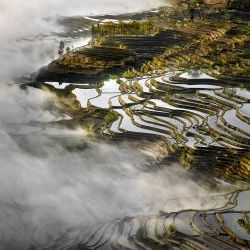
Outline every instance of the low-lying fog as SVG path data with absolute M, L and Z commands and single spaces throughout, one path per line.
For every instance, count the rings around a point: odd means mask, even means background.
M 38 0 L 34 1 L 30 0 L 25 1 L 21 0 L 0 0 L 0 44 L 1 48 L 0 53 L 0 78 L 5 80 L 17 77 L 24 74 L 35 71 L 40 67 L 56 57 L 59 42 L 60 38 L 50 36 L 51 32 L 58 32 L 63 29 L 56 24 L 56 18 L 60 16 L 85 15 L 126 12 L 140 10 L 159 6 L 163 1 L 149 0 L 129 0 L 125 1 L 115 0 L 74 0 L 70 1 L 62 0 Z
M 32 245 L 44 246 L 63 234 L 67 230 L 77 227 L 84 228 L 95 223 L 106 222 L 114 218 L 121 218 L 125 216 L 154 212 L 170 198 L 205 194 L 206 192 L 186 176 L 178 166 L 169 166 L 151 171 L 143 171 L 147 163 L 146 158 L 136 152 L 89 140 L 82 128 L 75 131 L 56 129 L 35 129 L 26 125 L 31 121 L 38 121 L 45 122 L 61 119 L 43 108 L 46 100 L 40 90 L 30 89 L 26 92 L 20 89 L 17 84 L 7 85 L 6 83 L 24 74 L 32 72 L 48 62 L 56 56 L 58 41 L 50 38 L 50 32 L 60 30 L 52 19 L 46 22 L 43 18 L 49 16 L 80 14 L 86 15 L 94 13 L 130 11 L 156 6 L 155 0 L 129 0 L 125 1 L 111 0 L 91 0 L 82 1 L 78 0 L 68 1 L 63 0 L 47 1 L 0 0 L 0 47 L 0 156 L 0 249 L 25 249 Z M 86 149 L 75 152 L 69 151 L 54 140 L 55 137 L 64 140 L 70 140 L 73 144 L 80 140 Z M 49 37 L 35 37 L 42 34 Z
M 150 171 L 146 171 L 148 164 L 145 157 L 128 149 L 123 149 L 102 143 L 92 141 L 86 137 L 86 133 L 81 129 L 74 131 L 55 129 L 27 131 L 20 134 L 15 125 L 26 124 L 30 121 L 40 121 L 44 122 L 59 119 L 44 109 L 45 98 L 40 90 L 31 89 L 27 92 L 21 91 L 17 85 L 8 86 L 0 85 L 0 133 L 1 137 L 0 144 L 0 244 L 5 249 L 25 249 L 32 244 L 37 245 L 43 245 L 50 244 L 65 231 L 78 227 L 85 228 L 92 224 L 107 222 L 111 219 L 134 215 L 157 212 L 166 201 L 171 198 L 200 195 L 207 193 L 194 182 L 177 166 L 168 166 Z M 58 143 L 54 141 L 53 137 L 70 138 L 72 145 L 81 139 L 82 144 L 86 144 L 86 149 L 75 152 L 70 152 Z

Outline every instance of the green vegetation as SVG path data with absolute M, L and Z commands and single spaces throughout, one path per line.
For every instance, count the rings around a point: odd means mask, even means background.
M 89 100 L 87 109 L 78 109 L 80 104 L 74 95 L 70 95 L 68 89 L 57 93 L 67 109 L 75 109 L 73 116 L 79 123 L 88 124 L 88 129 L 100 136 L 108 136 L 115 140 L 122 137 L 141 142 L 153 143 L 156 148 L 152 154 L 158 159 L 171 155 L 172 159 L 178 162 L 190 172 L 194 171 L 201 181 L 205 178 L 205 182 L 214 187 L 220 184 L 214 177 L 236 184 L 240 182 L 241 187 L 248 187 L 250 175 L 249 152 L 249 133 L 246 129 L 249 125 L 249 118 L 246 109 L 249 101 L 248 86 L 250 65 L 249 56 L 250 51 L 249 42 L 249 17 L 236 11 L 239 15 L 235 18 L 235 13 L 224 9 L 220 13 L 212 6 L 201 10 L 205 13 L 204 18 L 196 18 L 191 22 L 188 14 L 183 14 L 188 7 L 184 5 L 167 13 L 162 7 L 155 19 L 151 17 L 150 21 L 156 27 L 160 27 L 158 33 L 154 35 L 145 34 L 137 35 L 131 34 L 137 32 L 139 27 L 137 21 L 132 23 L 106 23 L 93 26 L 95 36 L 91 44 L 100 43 L 100 46 L 83 47 L 62 56 L 52 64 L 64 71 L 81 73 L 87 71 L 93 81 L 98 73 L 105 69 L 110 69 L 111 74 L 115 75 L 114 68 L 119 67 L 117 75 L 117 86 L 112 85 L 115 89 L 115 93 L 102 93 L 101 86 L 96 84 L 91 87 L 98 89 L 99 96 Z M 187 72 L 193 79 L 182 78 L 180 72 Z M 199 78 L 202 72 L 217 79 Z M 240 110 L 240 106 L 246 106 L 244 110 Z M 178 12 L 182 13 L 179 19 Z
M 44 83 L 46 91 L 52 95 L 52 104 L 70 116 L 71 120 L 64 121 L 64 125 L 82 127 L 92 136 L 118 143 L 131 149 L 137 150 L 139 154 L 145 153 L 146 167 L 153 162 L 157 168 L 171 167 L 171 165 L 185 167 L 185 175 L 180 175 L 182 181 L 188 176 L 193 178 L 197 184 L 221 193 L 229 188 L 245 190 L 250 188 L 250 118 L 249 114 L 250 92 L 249 84 L 250 64 L 249 16 L 237 10 L 229 11 L 222 5 L 196 5 L 197 1 L 178 1 L 176 9 L 161 8 L 155 17 L 142 21 L 97 24 L 92 26 L 92 46 L 68 52 L 52 64 L 68 73 L 88 71 L 95 84 L 90 84 L 88 78 L 81 87 L 75 81 L 64 89 L 56 89 Z M 164 209 L 158 214 L 127 217 L 123 220 L 116 220 L 108 224 L 108 235 L 105 225 L 90 233 L 91 237 L 85 241 L 87 247 L 100 248 L 105 241 L 105 246 L 117 249 L 123 248 L 123 243 L 132 248 L 153 249 L 203 249 L 203 245 L 207 248 L 238 249 L 249 249 L 250 243 L 248 235 L 250 231 L 249 218 L 249 207 L 246 201 L 250 199 L 250 190 L 233 192 L 225 195 L 202 197 L 186 197 L 169 200 L 169 204 L 160 201 Z M 86 89 L 92 89 L 99 94 L 87 98 L 87 107 L 83 109 L 76 97 L 71 91 L 78 87 L 84 97 Z M 111 72 L 112 76 L 105 75 L 111 81 L 98 81 L 95 73 L 108 68 L 113 69 L 120 66 L 118 73 Z M 201 18 L 196 12 L 190 13 L 190 8 L 199 8 L 205 14 Z M 199 205 L 199 210 L 187 209 L 187 205 L 195 203 Z M 169 209 L 182 207 L 187 210 L 169 213 Z M 106 240 L 112 229 L 116 236 Z M 176 193 L 181 197 L 183 189 L 179 188 Z M 85 248 L 85 245 L 79 245 L 79 249 Z M 79 74 L 78 79 L 86 79 Z
M 81 108 L 81 106 L 79 102 L 76 98 L 76 96 L 72 93 L 70 89 L 60 90 L 58 90 L 51 86 L 46 84 L 44 84 L 42 88 L 47 95 L 49 99 L 51 104 L 52 104 L 57 108 L 61 110 L 63 111 L 61 112 L 74 116 Z
M 168 229 L 170 233 L 171 234 L 175 234 L 176 233 L 176 229 L 173 223 L 172 225 L 170 225 Z
M 145 20 L 141 21 L 120 21 L 116 23 L 117 22 L 107 22 L 95 25 L 96 24 L 92 24 L 92 35 L 94 38 L 99 37 L 115 35 L 143 35 L 148 34 L 146 35 L 154 34 L 158 33 L 161 29 L 161 28 L 154 25 L 152 21 L 151 22 L 149 18 Z
M 101 69 L 118 66 L 123 66 L 128 63 L 133 63 L 136 57 L 134 53 L 128 50 L 119 48 L 95 47 L 90 48 L 84 48 L 80 50 L 71 52 L 66 54 L 62 56 L 55 62 L 57 65 L 66 69 L 74 70 L 89 69 Z
M 238 220 L 239 225 L 243 227 L 249 235 L 250 233 L 250 223 L 248 219 L 247 213 L 243 213 L 242 218 Z
M 107 127 L 112 124 L 112 123 L 118 119 L 118 115 L 117 114 L 114 110 L 110 110 L 104 118 L 105 123 L 105 127 Z
M 248 23 L 240 23 L 238 26 L 224 21 L 218 24 L 211 23 L 209 27 L 207 22 L 201 20 L 194 23 L 191 23 L 180 29 L 194 35 L 195 40 L 190 39 L 190 42 L 183 46 L 173 45 L 175 46 L 170 46 L 165 50 L 164 54 L 155 56 L 152 61 L 147 61 L 141 66 L 140 70 L 130 69 L 123 76 L 132 78 L 147 73 L 151 74 L 156 71 L 158 72 L 164 72 L 166 68 L 177 69 L 198 68 L 210 72 L 218 77 L 221 75 L 229 75 L 235 78 L 242 76 L 246 76 L 250 74 L 250 65 L 249 54 L 250 52 L 248 31 L 250 27 Z

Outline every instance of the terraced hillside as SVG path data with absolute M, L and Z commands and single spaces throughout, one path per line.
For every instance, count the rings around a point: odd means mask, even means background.
M 250 104 L 249 17 L 239 12 L 237 17 L 233 18 L 234 12 L 222 12 L 207 13 L 205 19 L 192 22 L 166 19 L 170 22 L 155 20 L 155 24 L 165 28 L 156 35 L 127 36 L 129 35 L 104 36 L 94 47 L 82 48 L 72 54 L 76 56 L 71 63 L 72 55 L 67 54 L 54 63 L 63 67 L 62 82 L 52 82 L 51 77 L 44 76 L 39 78 L 40 82 L 33 82 L 32 86 L 42 88 L 51 95 L 51 108 L 56 108 L 68 116 L 67 120 L 55 122 L 49 125 L 55 126 L 83 127 L 89 135 L 112 144 L 122 144 L 146 155 L 156 166 L 175 161 L 181 166 L 200 184 L 215 190 L 225 185 L 235 190 L 244 190 L 218 196 L 174 199 L 158 209 L 159 213 L 117 219 L 104 225 L 91 226 L 89 230 L 71 233 L 79 235 L 69 244 L 62 241 L 66 249 L 250 249 L 249 229 L 250 161 Z M 111 75 L 101 75 L 97 80 L 95 72 L 101 73 L 108 68 Z M 120 66 L 119 71 L 114 73 L 113 66 Z M 195 209 L 191 209 L 192 203 L 196 205 Z M 72 78 L 73 73 L 78 76 Z
M 131 79 L 124 78 L 104 81 L 103 86 L 92 87 L 88 85 L 80 85 L 68 84 L 66 90 L 56 89 L 61 87 L 49 81 L 46 85 L 56 93 L 71 91 L 76 110 L 73 114 L 73 121 L 84 126 L 86 121 L 91 122 L 94 133 L 103 136 L 112 141 L 128 140 L 141 141 L 154 141 L 158 146 L 154 145 L 150 148 L 143 148 L 143 142 L 140 149 L 153 156 L 157 160 L 163 159 L 169 155 L 173 156 L 187 168 L 206 177 L 210 175 L 231 182 L 236 182 L 240 181 L 243 186 L 248 186 L 250 174 L 249 161 L 250 134 L 249 111 L 250 92 L 248 86 L 235 87 L 233 83 L 215 79 L 197 70 L 191 70 L 185 73 L 179 72 L 168 72 L 158 77 L 147 76 Z
M 238 11 L 234 11 L 227 12 L 220 10 L 204 12 L 204 18 L 190 22 L 187 18 L 186 9 L 184 9 L 182 18 L 178 21 L 179 10 L 171 12 L 167 17 L 159 18 L 158 13 L 156 19 L 150 18 L 152 23 L 158 30 L 158 34 L 130 35 L 124 34 L 112 35 L 112 24 L 110 30 L 110 35 L 98 36 L 94 36 L 88 47 L 83 47 L 71 52 L 67 53 L 58 59 L 54 61 L 35 75 L 36 80 L 40 81 L 81 82 L 85 83 L 93 80 L 93 77 L 100 80 L 108 74 L 116 74 L 128 77 L 142 76 L 145 74 L 164 73 L 166 68 L 174 70 L 187 70 L 191 68 L 198 68 L 205 72 L 218 78 L 222 78 L 232 80 L 249 81 L 249 70 L 250 66 L 249 53 L 249 32 L 250 28 L 249 23 L 249 15 Z
M 184 199 L 174 199 L 168 202 L 174 205 L 186 204 L 194 202 L 200 205 L 200 210 L 189 209 L 173 212 L 162 211 L 155 215 L 148 215 L 137 217 L 129 217 L 112 221 L 107 224 L 92 226 L 90 230 L 71 232 L 77 235 L 72 242 L 62 249 L 65 249 L 139 249 L 219 249 L 236 249 L 249 249 L 250 245 L 249 225 L 249 220 L 250 212 L 242 212 L 249 207 L 246 201 L 250 198 L 248 191 L 241 191 L 223 195 L 199 198 L 191 197 Z

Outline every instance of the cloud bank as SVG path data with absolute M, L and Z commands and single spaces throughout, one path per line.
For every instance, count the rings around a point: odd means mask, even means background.
M 25 1 L 21 0 L 0 0 L 0 32 L 1 30 L 0 43 L 1 48 L 0 55 L 0 62 L 1 66 L 0 73 L 0 79 L 10 79 L 35 70 L 55 57 L 57 50 L 58 42 L 49 37 L 45 38 L 33 38 L 39 35 L 48 35 L 53 31 L 59 31 L 60 29 L 53 20 L 56 16 L 101 14 L 110 13 L 126 12 L 140 10 L 158 6 L 161 1 L 149 0 L 129 0 L 125 1 L 117 0 L 73 0 L 69 1 L 63 0 L 29 0 Z M 50 21 L 45 20 L 46 17 L 51 17 Z
M 77 228 L 84 229 L 95 223 L 104 223 L 116 218 L 156 212 L 169 198 L 204 194 L 207 193 L 194 182 L 177 166 L 166 166 L 162 168 L 148 170 L 147 159 L 142 155 L 127 149 L 92 141 L 86 137 L 85 132 L 81 129 L 74 131 L 63 130 L 58 128 L 41 130 L 26 129 L 24 133 L 20 133 L 20 125 L 24 126 L 31 121 L 52 121 L 58 118 L 44 109 L 45 98 L 40 91 L 31 89 L 27 92 L 21 91 L 16 85 L 8 86 L 1 84 L 0 89 L 0 105 L 6 109 L 0 109 L 0 222 L 0 249 L 26 249 L 32 245 L 41 246 L 47 246 L 70 230 Z M 85 145 L 85 150 L 71 151 L 64 147 L 65 143 Z
M 45 109 L 46 99 L 40 90 L 31 89 L 22 92 L 17 85 L 6 85 L 5 81 L 34 70 L 51 59 L 55 55 L 57 42 L 50 38 L 33 38 L 40 34 L 48 34 L 59 29 L 53 21 L 47 22 L 43 17 L 62 15 L 92 14 L 131 11 L 142 9 L 155 6 L 155 1 L 135 0 L 122 1 L 112 0 L 88 0 L 84 1 L 76 0 L 68 1 L 64 0 L 42 1 L 0 0 L 0 28 L 1 32 L 0 69 L 0 188 L 0 249 L 17 250 L 26 249 L 33 245 L 44 247 L 74 228 L 84 228 L 96 223 L 103 223 L 115 218 L 155 212 L 168 199 L 177 196 L 189 196 L 207 193 L 185 175 L 178 167 L 168 166 L 150 171 L 143 171 L 148 162 L 144 156 L 130 150 L 89 140 L 82 129 L 72 131 L 55 128 L 46 128 L 27 125 L 34 121 L 45 122 L 57 120 L 56 116 Z M 70 151 L 65 145 L 69 146 L 80 145 L 84 146 L 84 150 L 76 151 Z

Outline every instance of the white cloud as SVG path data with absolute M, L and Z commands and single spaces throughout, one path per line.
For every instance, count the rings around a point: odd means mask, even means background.
M 0 41 L 1 50 L 0 51 L 0 62 L 1 66 L 0 73 L 0 79 L 5 79 L 17 77 L 27 72 L 33 71 L 45 64 L 46 64 L 56 55 L 57 47 L 57 42 L 46 39 L 39 39 L 28 41 L 17 41 L 17 39 L 40 35 L 38 34 L 50 34 L 50 32 L 60 30 L 53 21 L 48 22 L 43 19 L 46 17 L 53 17 L 67 15 L 82 15 L 112 13 L 134 11 L 154 7 L 160 4 L 154 0 L 129 0 L 125 1 L 115 0 L 73 0 L 69 1 L 65 0 L 24 0 L 0 0 L 0 30 L 1 34 Z
M 26 249 L 32 242 L 39 245 L 50 243 L 69 229 L 78 227 L 85 228 L 97 222 L 107 222 L 112 219 L 141 214 L 154 212 L 170 198 L 181 196 L 191 196 L 207 193 L 194 182 L 177 166 L 168 166 L 148 171 L 146 158 L 139 154 L 128 149 L 92 141 L 86 137 L 83 130 L 76 130 L 66 142 L 86 144 L 86 149 L 73 152 L 69 151 L 45 132 L 13 136 L 8 135 L 10 124 L 7 128 L 4 124 L 16 123 L 20 126 L 31 120 L 45 121 L 53 119 L 53 115 L 43 110 L 44 98 L 40 91 L 30 89 L 28 94 L 20 90 L 18 86 L 1 86 L 0 93 L 0 121 L 0 170 L 0 249 Z M 53 134 L 61 137 L 70 132 L 55 128 Z

